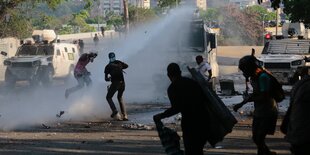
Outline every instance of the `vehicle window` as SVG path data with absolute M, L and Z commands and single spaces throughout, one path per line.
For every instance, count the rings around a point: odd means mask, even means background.
M 65 52 L 68 52 L 68 50 L 65 46 L 64 50 L 65 48 Z
M 74 60 L 74 54 L 72 53 L 68 53 L 68 59 L 70 60 Z
M 17 56 L 22 55 L 36 55 L 37 51 L 37 47 L 36 46 L 28 45 L 22 45 L 18 50 L 16 54 Z
M 54 53 L 53 47 L 51 46 L 38 46 L 37 56 L 38 55 L 53 55 Z
M 299 54 L 301 55 L 309 53 L 309 48 L 310 48 L 308 43 L 295 43 L 291 42 L 285 43 L 286 42 L 282 43 L 280 42 L 278 43 L 274 42 L 276 43 L 269 44 L 269 49 L 267 50 L 263 50 L 263 52 L 262 54 L 270 53 L 273 54 Z
M 57 49 L 57 55 L 60 56 L 61 55 L 60 50 L 61 49 Z
M 54 50 L 53 46 L 42 46 L 28 45 L 25 45 L 21 46 L 18 50 L 16 54 L 17 56 L 22 55 L 52 55 L 54 54 Z

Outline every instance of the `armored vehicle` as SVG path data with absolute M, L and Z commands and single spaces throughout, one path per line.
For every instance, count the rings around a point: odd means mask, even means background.
M 5 73 L 5 82 L 7 86 L 14 86 L 17 81 L 28 81 L 32 85 L 37 85 L 41 84 L 47 86 L 51 84 L 54 78 L 69 77 L 72 73 L 75 65 L 79 57 L 79 52 L 78 48 L 76 44 L 65 43 L 61 43 L 57 41 L 55 32 L 52 30 L 43 30 L 41 31 L 34 31 L 32 38 L 34 40 L 28 40 L 19 47 L 17 51 L 15 56 L 5 59 L 3 63 L 7 66 Z
M 308 70 L 310 67 L 310 60 L 309 62 L 310 54 L 310 40 L 285 39 L 280 40 L 272 40 L 266 43 L 261 55 L 258 59 L 260 60 L 260 65 L 272 72 L 275 77 L 283 84 L 292 84 L 296 82 L 302 75 L 304 70 Z

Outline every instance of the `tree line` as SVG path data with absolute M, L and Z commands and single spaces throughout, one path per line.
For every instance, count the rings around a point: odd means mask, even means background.
M 97 30 L 88 24 L 106 24 L 106 30 L 125 24 L 124 23 L 123 15 L 108 11 L 98 11 L 98 4 L 99 0 L 82 0 L 84 1 L 76 0 L 5 0 L 0 2 L 0 38 L 9 37 L 16 37 L 21 39 L 29 37 L 34 29 L 54 29 L 59 34 L 67 34 L 85 32 L 92 32 Z M 157 17 L 161 9 L 151 9 L 139 8 L 135 6 L 129 6 L 129 15 L 130 23 L 134 25 L 148 21 Z
M 0 3 L 0 38 L 11 36 L 19 38 L 24 38 L 29 37 L 33 29 L 52 29 L 56 30 L 58 34 L 64 34 L 80 32 L 87 32 L 96 31 L 94 27 L 89 26 L 89 24 L 105 23 L 108 29 L 124 24 L 123 16 L 112 12 L 105 12 L 100 14 L 96 11 L 98 0 L 21 0 L 2 0 Z M 260 42 L 258 35 L 262 33 L 261 23 L 263 19 L 265 20 L 274 19 L 275 14 L 267 12 L 263 7 L 255 6 L 240 10 L 232 7 L 219 9 L 209 9 L 205 12 L 201 12 L 202 17 L 207 23 L 211 23 L 216 20 L 223 26 L 231 28 L 240 26 L 243 28 L 238 30 L 239 36 L 246 37 L 252 37 L 249 39 L 247 38 L 243 39 L 249 44 L 255 44 Z M 310 0 L 272 0 L 271 5 L 276 9 L 283 3 L 285 12 L 289 20 L 293 22 L 304 22 L 308 27 L 310 22 L 310 11 L 306 11 L 310 9 Z M 158 0 L 158 8 L 150 9 L 138 8 L 134 6 L 129 6 L 129 17 L 130 23 L 134 26 L 153 19 L 159 17 L 162 11 L 168 8 L 174 7 L 179 5 L 182 0 Z M 230 34 L 229 29 L 223 28 L 228 31 L 223 33 L 226 34 L 226 40 Z M 232 35 L 231 40 L 234 40 L 234 35 Z M 251 39 L 257 37 L 256 40 Z M 210 0 L 211 2 L 217 0 Z M 243 19 L 248 19 L 244 21 Z

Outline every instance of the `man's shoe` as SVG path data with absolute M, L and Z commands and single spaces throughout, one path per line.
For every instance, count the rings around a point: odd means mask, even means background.
M 109 116 L 112 118 L 114 118 L 118 113 L 118 111 L 116 111 L 112 112 L 113 113 Z
M 122 120 L 120 114 L 119 115 L 118 111 L 114 111 L 111 115 L 111 118 L 115 119 L 113 120 L 121 121 Z
M 273 151 L 271 151 L 267 154 L 270 155 L 277 155 L 277 153 Z
M 122 120 L 124 121 L 128 121 L 128 116 L 127 115 L 123 115 Z
M 64 111 L 60 111 L 59 114 L 55 114 L 57 115 L 55 116 L 60 118 L 65 112 Z

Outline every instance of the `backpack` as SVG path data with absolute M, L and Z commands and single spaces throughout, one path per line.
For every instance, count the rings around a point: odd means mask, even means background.
M 272 97 L 274 98 L 276 102 L 281 102 L 285 99 L 285 95 L 284 91 L 282 87 L 282 83 L 281 85 L 276 78 L 270 73 L 267 71 L 263 71 L 266 73 L 270 76 L 271 80 L 271 88 L 270 92 Z

